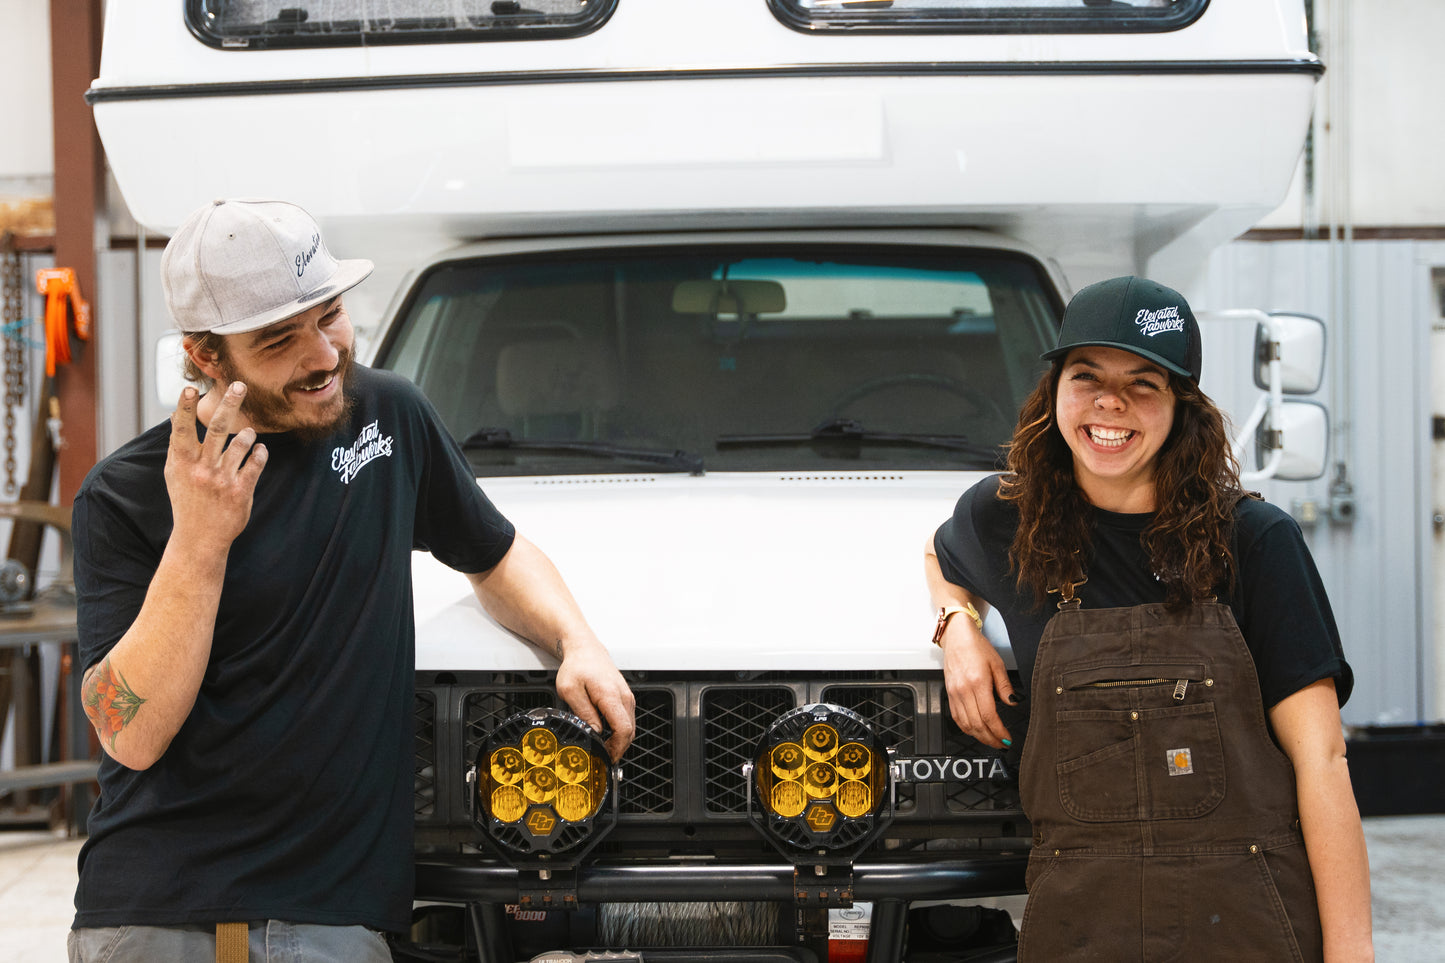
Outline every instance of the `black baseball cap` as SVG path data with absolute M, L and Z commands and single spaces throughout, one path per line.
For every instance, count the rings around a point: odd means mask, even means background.
M 1101 346 L 1121 349 L 1143 357 L 1195 382 L 1199 380 L 1202 361 L 1201 339 L 1197 322 L 1186 300 L 1177 291 L 1151 280 L 1129 276 L 1110 279 L 1087 286 L 1077 293 L 1066 308 L 1056 347 L 1041 356 L 1046 361 L 1061 357 L 1073 348 L 1085 346 Z

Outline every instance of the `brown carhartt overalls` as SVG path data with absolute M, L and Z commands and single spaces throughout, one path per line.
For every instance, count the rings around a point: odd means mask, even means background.
M 1030 726 L 1021 764 L 1021 800 L 1035 832 L 1027 874 L 1028 896 L 1018 955 L 1020 963 L 1212 961 L 1280 963 L 1322 960 L 1322 943 L 1315 894 L 1299 827 L 1293 768 L 1269 735 L 1254 663 L 1228 607 L 1214 602 L 1197 603 L 1173 613 L 1160 604 L 1097 610 L 1082 610 L 1069 585 L 1040 642 L 1033 678 Z

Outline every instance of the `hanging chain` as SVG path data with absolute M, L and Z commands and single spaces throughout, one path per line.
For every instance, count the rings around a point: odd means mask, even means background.
M 3 324 L 4 362 L 4 493 L 12 498 L 16 493 L 16 409 L 24 405 L 27 356 L 26 341 L 21 323 L 24 312 L 24 299 L 20 256 L 7 233 L 0 251 L 0 285 L 3 289 L 3 296 L 0 300 L 0 320 Z

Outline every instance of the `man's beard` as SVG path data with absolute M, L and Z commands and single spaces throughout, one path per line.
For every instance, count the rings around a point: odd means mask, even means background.
M 354 397 L 351 390 L 351 376 L 353 368 L 353 355 L 350 348 L 340 348 L 338 364 L 330 374 L 342 380 L 340 393 L 327 408 L 318 412 L 316 420 L 303 420 L 297 416 L 296 406 L 286 397 L 289 391 L 303 391 L 306 384 L 315 382 L 325 375 L 315 375 L 288 383 L 280 392 L 263 388 L 248 380 L 234 367 L 229 358 L 217 358 L 222 380 L 217 384 L 238 381 L 246 383 L 246 394 L 241 403 L 241 411 L 258 433 L 289 433 L 302 443 L 312 443 L 330 436 L 349 417 L 354 406 Z

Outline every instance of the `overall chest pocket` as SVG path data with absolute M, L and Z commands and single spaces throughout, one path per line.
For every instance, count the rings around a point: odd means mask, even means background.
M 1212 694 L 1213 684 L 1202 665 L 1170 665 L 1150 666 L 1106 666 L 1063 673 L 1058 693 L 1056 769 L 1061 803 L 1066 812 L 1080 821 L 1095 822 L 1202 817 L 1221 803 L 1225 790 L 1224 755 Z

